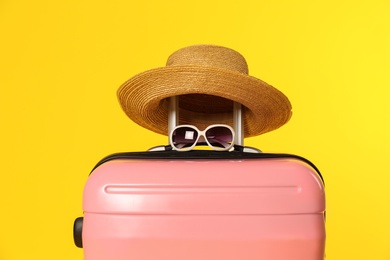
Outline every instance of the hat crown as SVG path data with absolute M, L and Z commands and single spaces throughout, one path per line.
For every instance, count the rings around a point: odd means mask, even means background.
M 248 74 L 248 66 L 246 61 L 244 57 L 239 53 L 229 48 L 224 47 L 220 46 L 210 45 L 196 45 L 180 49 L 171 54 L 168 59 L 166 65 L 169 66 L 207 66 L 235 71 L 246 74 Z

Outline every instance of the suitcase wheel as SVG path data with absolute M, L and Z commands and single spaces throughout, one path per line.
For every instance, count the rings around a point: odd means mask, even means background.
M 82 231 L 83 221 L 83 217 L 78 217 L 80 218 L 76 218 L 74 222 L 73 231 L 74 242 L 77 247 L 81 248 L 83 247 L 82 238 Z

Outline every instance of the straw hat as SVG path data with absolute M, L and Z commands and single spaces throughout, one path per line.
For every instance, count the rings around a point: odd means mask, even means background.
M 243 105 L 244 130 L 244 137 L 255 136 L 278 128 L 287 122 L 291 116 L 291 105 L 287 97 L 277 89 L 259 79 L 248 75 L 248 66 L 243 56 L 232 49 L 213 45 L 195 45 L 178 50 L 169 56 L 165 67 L 148 70 L 132 77 L 119 88 L 117 94 L 120 104 L 128 117 L 141 126 L 150 130 L 164 135 L 168 135 L 168 115 L 169 97 L 179 96 L 179 123 L 196 125 L 200 130 L 211 124 L 219 123 L 232 125 L 233 100 Z

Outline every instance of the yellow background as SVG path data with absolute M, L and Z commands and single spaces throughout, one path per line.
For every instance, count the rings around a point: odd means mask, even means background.
M 293 103 L 293 117 L 288 124 L 273 132 L 246 140 L 247 145 L 256 146 L 267 152 L 285 152 L 301 155 L 311 160 L 322 172 L 326 182 L 328 216 L 327 221 L 327 260 L 363 259 L 390 260 L 390 191 L 389 187 L 390 175 L 388 167 L 390 143 L 389 132 L 390 4 L 388 0 L 354 1 L 331 0 L 327 1 L 271 1 L 267 0 L 217 1 L 204 0 L 192 1 L 85 1 L 1 0 L 0 5 L 0 68 L 1 184 L 0 259 L 9 260 L 42 259 L 49 260 L 82 259 L 82 250 L 74 247 L 72 233 L 73 220 L 82 214 L 82 190 L 91 169 L 98 160 L 111 153 L 122 151 L 141 151 L 158 144 L 166 144 L 166 138 L 141 128 L 129 120 L 121 110 L 116 99 L 116 89 L 127 79 L 139 72 L 164 65 L 169 54 L 182 47 L 202 43 L 218 44 L 238 50 L 246 57 L 251 75 L 261 78 L 284 92 Z

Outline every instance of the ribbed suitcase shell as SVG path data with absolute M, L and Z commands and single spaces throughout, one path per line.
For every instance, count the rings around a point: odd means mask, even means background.
M 85 260 L 157 260 L 256 260 L 324 260 L 325 236 L 325 195 L 323 181 L 314 165 L 300 157 L 289 155 L 261 154 L 249 154 L 234 152 L 193 151 L 189 152 L 154 152 L 117 154 L 104 159 L 92 172 L 85 186 L 83 200 L 84 219 L 82 231 L 82 237 Z

